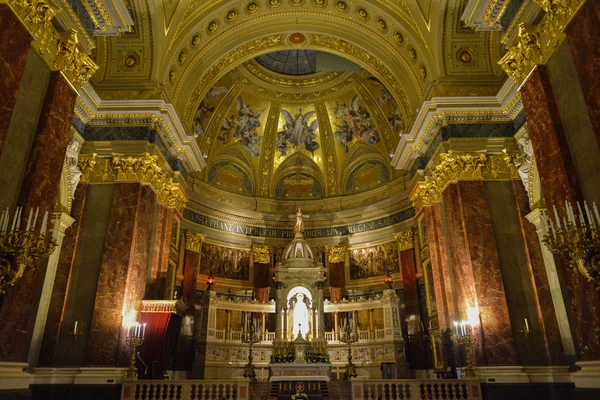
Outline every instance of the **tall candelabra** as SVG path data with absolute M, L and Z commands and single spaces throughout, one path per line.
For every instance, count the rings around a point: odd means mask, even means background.
M 131 350 L 130 364 L 126 372 L 125 377 L 128 379 L 137 380 L 137 376 L 136 359 L 138 355 L 137 348 L 143 344 L 145 335 L 146 324 L 135 323 L 128 328 L 128 333 L 126 339 L 126 344 Z
M 591 211 L 586 202 L 575 204 L 578 210 L 577 216 L 571 203 L 565 202 L 565 207 L 567 218 L 560 219 L 556 207 L 553 207 L 554 221 L 544 212 L 543 218 L 542 229 L 546 246 L 553 254 L 565 254 L 569 257 L 570 265 L 577 270 L 589 281 L 593 282 L 600 291 L 600 216 L 596 204 L 592 205 Z
M 344 379 L 348 380 L 352 377 L 356 377 L 357 375 L 356 368 L 352 361 L 352 355 L 351 344 L 358 342 L 358 336 L 357 332 L 353 329 L 351 324 L 347 323 L 339 327 L 339 340 L 344 343 L 348 345 L 348 353 L 347 364 L 345 370 Z
M 24 273 L 27 268 L 32 268 L 37 260 L 44 258 L 51 254 L 54 250 L 56 246 L 56 242 L 52 239 L 51 235 L 47 235 L 48 212 L 45 212 L 40 230 L 36 233 L 36 227 L 39 209 L 36 210 L 34 218 L 32 208 L 30 210 L 26 228 L 22 231 L 22 207 L 17 207 L 12 217 L 12 219 L 8 208 L 1 213 L 0 220 L 0 294 L 3 294 L 9 286 L 13 286 Z M 11 218 L 12 223 L 9 231 L 9 225 Z
M 463 346 L 464 351 L 465 355 L 465 375 L 467 378 L 476 377 L 477 375 L 474 365 L 472 357 L 472 353 L 476 340 L 472 332 L 473 328 L 467 321 L 459 321 L 455 322 L 457 337 L 459 344 Z
M 250 378 L 250 380 L 255 381 L 256 377 L 255 368 L 253 364 L 252 346 L 260 341 L 260 332 L 255 330 L 253 321 L 251 322 L 246 330 L 242 334 L 241 338 L 243 343 L 249 344 L 248 362 L 245 368 L 244 373 L 244 378 Z

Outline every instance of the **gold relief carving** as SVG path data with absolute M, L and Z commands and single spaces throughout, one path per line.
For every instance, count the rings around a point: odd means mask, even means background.
M 278 7 L 280 4 L 280 0 L 269 0 L 269 4 L 273 7 Z
M 328 196 L 334 196 L 338 194 L 338 179 L 337 156 L 335 150 L 335 144 L 333 139 L 333 135 L 326 107 L 324 103 L 320 102 L 315 104 L 315 108 L 319 122 L 319 127 L 321 135 L 321 143 L 323 146 L 323 153 L 328 156 L 324 159 L 324 169 L 326 186 L 325 189 Z
M 258 6 L 257 3 L 253 2 L 252 2 L 247 5 L 247 11 L 251 12 L 249 13 L 254 13 L 258 10 Z
M 368 13 L 365 9 L 361 8 L 360 7 L 357 11 L 357 16 L 362 19 L 364 19 L 368 17 Z
M 201 234 L 189 231 L 185 231 L 185 249 L 195 252 L 200 252 L 202 245 L 205 236 Z
M 258 195 L 262 197 L 268 197 L 271 189 L 271 179 L 273 171 L 273 151 L 274 151 L 277 132 L 277 128 L 281 106 L 279 103 L 272 103 L 270 109 L 264 132 L 261 158 L 258 172 L 259 174 L 257 181 L 258 181 Z
M 61 70 L 69 80 L 76 88 L 80 87 L 90 79 L 99 68 L 85 52 L 81 48 L 78 40 L 78 36 L 76 30 L 69 30 L 58 35 L 58 47 L 54 67 L 57 70 Z
M 440 154 L 438 162 L 424 181 L 418 183 L 410 195 L 410 199 L 416 210 L 433 203 L 439 201 L 443 190 L 448 182 L 463 179 L 514 179 L 519 178 L 518 174 L 513 165 L 509 162 L 506 154 L 494 155 L 489 155 L 481 153 L 462 153 L 450 151 L 449 152 Z
M 347 246 L 326 246 L 325 248 L 327 256 L 327 261 L 330 263 L 335 263 L 344 262 L 347 249 Z
M 385 30 L 387 28 L 387 24 L 384 19 L 379 19 L 377 22 L 377 27 L 381 29 L 381 30 Z
M 218 27 L 218 25 L 216 21 L 213 21 L 209 23 L 208 28 L 207 28 L 210 33 L 211 31 L 211 33 L 216 31 Z
M 525 23 L 519 24 L 519 32 L 518 34 L 519 40 L 517 45 L 510 48 L 506 54 L 500 59 L 499 64 L 509 76 L 513 77 L 517 82 L 522 83 L 533 68 L 537 65 L 543 63 L 543 58 L 540 43 L 539 34 L 535 28 Z
M 83 182 L 89 182 L 91 178 L 92 173 L 97 162 L 97 154 L 93 153 L 92 155 L 80 155 L 78 161 L 78 167 L 82 173 L 80 180 Z
M 183 64 L 185 62 L 187 55 L 185 51 L 181 51 L 178 58 L 179 62 L 179 63 Z
M 232 10 L 228 12 L 227 16 L 227 20 L 230 22 L 234 21 L 238 16 L 238 13 L 234 10 Z
M 254 245 L 252 248 L 253 251 L 254 263 L 260 263 L 269 264 L 272 252 L 271 248 L 267 246 L 262 246 Z
M 119 182 L 138 181 L 149 185 L 153 188 L 159 203 L 178 210 L 183 210 L 187 203 L 188 199 L 182 188 L 179 184 L 173 182 L 171 178 L 167 178 L 167 174 L 159 165 L 157 161 L 157 156 L 145 155 L 140 157 L 126 156 L 125 157 L 115 156 L 110 160 L 110 167 L 112 171 L 116 171 L 116 176 L 114 180 Z M 101 180 L 106 182 L 109 178 L 109 174 L 103 174 Z
M 403 41 L 403 37 L 401 33 L 399 32 L 395 32 L 394 36 L 394 40 L 395 39 L 397 43 L 402 43 Z
M 274 75 L 263 67 L 259 65 L 256 61 L 249 61 L 244 63 L 244 67 L 253 75 L 262 80 L 269 83 L 280 86 L 297 87 L 308 87 L 320 85 L 329 82 L 342 74 L 342 72 L 334 72 L 320 73 L 316 76 L 312 76 L 308 77 L 304 76 L 292 76 Z M 231 71 L 235 72 L 238 79 L 242 79 L 242 75 L 236 70 Z M 290 41 L 292 41 L 291 37 L 294 35 L 302 35 L 298 33 L 290 35 Z M 295 93 L 296 97 L 299 94 Z
M 399 232 L 395 234 L 394 235 L 394 239 L 395 238 L 399 245 L 399 250 L 402 251 L 414 248 L 414 242 L 413 240 L 414 232 L 411 228 L 411 230 Z
M 345 11 L 347 9 L 347 5 L 346 3 L 342 1 L 338 1 L 336 5 L 336 9 L 339 11 Z
M 367 65 L 375 71 L 383 81 L 387 87 L 392 89 L 392 92 L 398 96 L 398 101 L 406 115 L 413 115 L 412 109 L 408 102 L 408 100 L 400 83 L 396 80 L 391 72 L 380 60 L 354 45 L 341 39 L 334 38 L 324 35 L 314 34 L 314 44 L 332 49 L 359 60 L 362 63 Z
M 282 44 L 282 34 L 270 36 L 252 41 L 230 52 L 213 65 L 202 77 L 197 84 L 189 99 L 194 99 L 188 102 L 185 113 L 185 119 L 189 121 L 197 109 L 199 104 L 204 97 L 205 93 L 210 89 L 210 83 L 226 70 L 230 69 L 234 65 L 245 57 L 258 51 L 272 49 Z
M 192 41 L 191 42 L 193 47 L 195 47 L 199 44 L 201 39 L 199 35 L 195 35 L 192 39 Z
M 421 67 L 419 71 L 422 79 L 426 79 L 427 75 L 427 71 L 425 67 Z

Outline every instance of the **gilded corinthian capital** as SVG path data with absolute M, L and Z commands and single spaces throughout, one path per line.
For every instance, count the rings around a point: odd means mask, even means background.
M 269 264 L 272 251 L 272 250 L 269 246 L 264 246 L 254 245 L 252 248 L 253 251 L 254 263 L 260 263 Z
M 340 246 L 326 246 L 327 261 L 331 263 L 345 262 L 345 256 L 347 248 L 347 246 L 342 245 Z
M 58 34 L 58 45 L 54 68 L 62 71 L 69 80 L 75 87 L 79 87 L 88 81 L 99 68 L 92 60 L 89 55 L 84 52 L 80 47 L 77 32 L 73 29 Z
M 399 245 L 399 249 L 400 251 L 407 250 L 413 248 L 414 248 L 414 242 L 413 240 L 414 232 L 411 228 L 411 230 L 404 231 L 396 233 L 394 236 Z
M 508 75 L 514 78 L 517 82 L 522 83 L 531 71 L 536 65 L 543 64 L 543 57 L 540 42 L 539 32 L 533 27 L 523 22 L 519 24 L 518 43 L 509 49 L 507 53 L 500 59 L 499 64 Z
M 185 231 L 185 249 L 188 250 L 200 253 L 202 243 L 205 237 L 204 235 L 197 233 L 189 231 Z

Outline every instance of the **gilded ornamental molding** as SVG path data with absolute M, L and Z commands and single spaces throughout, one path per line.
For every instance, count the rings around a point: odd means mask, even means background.
M 344 262 L 347 248 L 347 246 L 343 245 L 339 245 L 341 246 L 326 246 L 327 261 L 330 263 L 335 263 Z
M 586 0 L 533 0 L 545 13 L 540 23 L 534 27 L 523 22 L 519 24 L 518 40 L 498 62 L 508 75 L 512 77 L 521 84 L 535 66 L 547 62 L 565 37 L 564 30 L 578 9 Z
M 77 32 L 74 30 L 58 33 L 51 22 L 60 10 L 53 2 L 46 0 L 0 0 L 0 4 L 7 4 L 26 27 L 34 40 L 32 45 L 45 61 L 53 70 L 62 71 L 74 87 L 80 87 L 91 78 L 98 68 L 85 51 L 79 42 Z
M 205 236 L 201 234 L 189 231 L 185 231 L 185 249 L 191 251 L 200 253 L 202 244 L 204 240 Z
M 413 238 L 414 236 L 414 232 L 413 229 L 405 231 L 399 232 L 395 234 L 394 235 L 395 240 L 398 242 L 399 246 L 399 250 L 402 251 L 414 248 L 414 242 Z
M 495 155 L 490 155 L 483 153 L 461 153 L 453 151 L 449 151 L 439 155 L 439 159 L 428 175 L 425 180 L 418 183 L 410 195 L 410 199 L 417 211 L 424 206 L 428 206 L 439 200 L 446 185 L 450 182 L 462 179 L 514 179 L 519 178 L 518 172 L 506 153 Z
M 260 263 L 269 264 L 271 258 L 272 250 L 270 247 L 266 246 L 253 245 L 252 247 L 254 264 L 255 263 Z
M 114 155 L 110 158 L 99 159 L 95 153 L 91 155 L 83 155 L 79 157 L 78 165 L 82 172 L 81 182 L 94 183 L 139 182 L 151 186 L 156 195 L 158 203 L 182 211 L 186 206 L 188 198 L 180 184 L 173 182 L 172 178 L 168 177 L 167 173 L 159 163 L 157 156 L 147 154 L 140 156 L 124 156 Z

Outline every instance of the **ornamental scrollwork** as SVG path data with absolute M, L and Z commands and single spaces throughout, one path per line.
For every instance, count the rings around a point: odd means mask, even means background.
M 205 236 L 201 234 L 189 231 L 185 231 L 185 249 L 195 252 L 200 253 L 201 247 L 204 240 Z
M 514 78 L 517 82 L 522 83 L 526 78 L 530 72 L 535 66 L 543 63 L 543 59 L 539 34 L 534 27 L 522 22 L 519 26 L 519 32 L 518 34 L 519 40 L 516 46 L 511 47 L 505 55 L 500 59 L 499 64 L 509 76 Z
M 414 248 L 414 242 L 413 240 L 414 232 L 413 229 L 405 231 L 399 232 L 394 235 L 394 237 L 398 243 L 399 247 L 399 250 L 402 251 Z
M 62 71 L 69 80 L 76 88 L 80 87 L 90 79 L 99 68 L 92 60 L 89 55 L 84 52 L 80 47 L 77 32 L 74 29 L 58 34 L 58 45 L 56 57 L 54 65 L 54 69 Z

